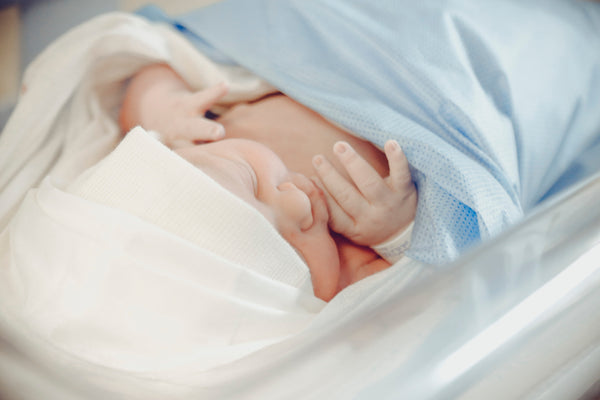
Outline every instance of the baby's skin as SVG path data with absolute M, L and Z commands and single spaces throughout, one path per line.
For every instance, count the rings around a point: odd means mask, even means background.
M 347 140 L 337 140 L 333 142 L 331 159 L 321 154 L 314 154 L 307 163 L 311 175 L 290 171 L 283 159 L 286 153 L 277 153 L 263 143 L 245 138 L 236 131 L 235 138 L 219 140 L 229 134 L 220 123 L 204 118 L 205 112 L 227 93 L 227 85 L 219 84 L 200 91 L 192 91 L 175 72 L 165 65 L 159 64 L 144 68 L 130 82 L 121 111 L 120 120 L 122 130 L 126 132 L 138 124 L 146 129 L 159 132 L 164 143 L 234 194 L 257 209 L 303 257 L 310 270 L 315 296 L 328 301 L 346 286 L 386 268 L 391 265 L 364 246 L 373 246 L 385 241 L 403 231 L 413 221 L 416 209 L 417 192 L 409 171 L 407 160 L 397 142 L 390 140 L 384 145 L 385 165 L 377 161 L 373 166 Z M 382 170 L 390 173 L 382 178 Z M 314 146 L 317 152 L 324 147 Z
M 183 147 L 176 150 L 179 155 L 200 169 L 228 190 L 259 211 L 297 251 L 305 261 L 310 270 L 315 296 L 327 301 L 335 295 L 340 274 L 339 259 L 335 242 L 329 233 L 328 225 L 329 215 L 323 193 L 312 181 L 303 175 L 289 171 L 277 155 L 265 146 L 255 141 L 243 139 L 226 139 L 198 146 Z

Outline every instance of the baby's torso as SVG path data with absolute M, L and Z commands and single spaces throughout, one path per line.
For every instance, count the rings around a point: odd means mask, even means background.
M 220 116 L 218 121 L 224 125 L 227 138 L 242 138 L 255 140 L 264 144 L 276 153 L 283 161 L 290 170 L 309 176 L 315 175 L 311 162 L 313 156 L 317 154 L 323 154 L 341 170 L 341 166 L 333 156 L 332 149 L 334 143 L 341 140 L 347 141 L 368 161 L 383 175 L 387 175 L 388 168 L 384 154 L 369 142 L 360 139 L 332 124 L 316 113 L 284 95 L 273 95 L 252 103 L 236 105 Z
M 274 95 L 252 103 L 236 105 L 220 116 L 217 120 L 224 125 L 227 138 L 241 138 L 255 140 L 264 144 L 276 153 L 290 170 L 301 173 L 308 177 L 316 175 L 312 165 L 312 157 L 317 154 L 323 154 L 342 172 L 347 175 L 331 151 L 335 142 L 343 140 L 351 144 L 356 151 L 360 154 L 383 176 L 388 175 L 387 161 L 383 152 L 368 142 L 358 138 L 330 123 L 318 114 L 283 95 Z M 370 248 L 354 244 L 343 236 L 334 234 L 340 260 L 340 290 L 349 285 L 389 266 L 387 262 L 380 258 Z

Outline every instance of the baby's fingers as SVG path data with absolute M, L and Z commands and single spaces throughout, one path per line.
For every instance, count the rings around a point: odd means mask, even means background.
M 224 82 L 222 82 L 197 92 L 192 95 L 193 106 L 198 113 L 203 115 L 211 106 L 227 94 L 229 89 L 228 85 Z
M 310 179 L 300 174 L 293 174 L 291 180 L 294 185 L 308 195 L 311 204 L 313 223 L 313 227 L 315 222 L 324 225 L 326 228 L 329 218 L 329 214 L 326 200 L 321 188 L 316 183 L 314 179 Z
M 199 117 L 195 117 L 179 118 L 174 120 L 169 130 L 173 135 L 169 138 L 172 147 L 182 147 L 186 145 L 192 145 L 204 142 L 219 140 L 225 136 L 225 129 L 220 123 L 197 116 Z
M 379 173 L 346 142 L 337 142 L 334 146 L 334 152 L 352 179 L 356 186 L 367 200 L 372 203 L 376 202 L 385 196 L 389 193 L 389 188 Z
M 343 234 L 347 234 L 351 233 L 355 225 L 354 220 L 342 209 L 328 192 L 318 177 L 315 177 L 311 179 L 317 187 L 321 190 L 325 198 L 328 215 L 329 225 L 333 231 Z
M 384 149 L 388 162 L 390 173 L 388 182 L 392 189 L 395 191 L 403 189 L 408 185 L 412 183 L 412 179 L 408 162 L 402 150 L 396 141 L 390 140 L 385 143 Z
M 349 182 L 321 155 L 318 155 L 313 158 L 313 164 L 320 179 L 324 186 L 325 191 L 331 195 L 337 204 L 342 207 L 347 214 L 352 215 L 358 215 L 368 204 L 357 189 Z

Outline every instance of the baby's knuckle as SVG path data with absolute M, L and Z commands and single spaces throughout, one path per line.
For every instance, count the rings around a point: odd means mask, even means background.
M 366 191 L 374 191 L 378 189 L 379 187 L 380 181 L 376 178 L 369 178 L 364 181 L 363 185 Z
M 353 201 L 353 194 L 351 190 L 349 189 L 345 189 L 345 188 L 338 191 L 337 197 L 342 204 L 347 204 Z

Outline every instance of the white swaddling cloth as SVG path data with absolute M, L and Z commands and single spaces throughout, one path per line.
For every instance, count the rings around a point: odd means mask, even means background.
M 309 294 L 314 294 L 308 268 L 293 249 L 261 214 L 246 203 L 229 192 L 204 173 L 149 136 L 142 127 L 137 127 L 132 130 L 112 153 L 68 187 L 67 191 L 86 199 L 123 210 L 189 241 L 206 250 L 267 277 L 300 289 Z
M 261 251 L 249 248 L 243 264 L 229 252 L 231 243 L 206 240 L 217 237 L 201 238 L 193 217 L 176 223 L 166 216 L 178 205 L 195 203 L 191 182 L 205 179 L 203 174 L 139 131 L 124 140 L 110 156 L 121 137 L 115 120 L 126 79 L 145 64 L 168 61 L 194 88 L 200 89 L 225 80 L 230 89 L 221 106 L 260 97 L 274 89 L 244 69 L 214 65 L 175 32 L 126 14 L 112 14 L 89 21 L 52 44 L 28 69 L 24 79 L 25 92 L 0 137 L 0 319 L 21 338 L 30 340 L 30 353 L 50 354 L 51 362 L 73 370 L 75 376 L 128 398 L 153 399 L 175 398 L 168 393 L 185 391 L 179 398 L 211 398 L 202 388 L 215 387 L 212 398 L 241 398 L 234 388 L 270 369 L 277 371 L 284 359 L 352 318 L 365 307 L 375 307 L 426 271 L 417 263 L 399 264 L 348 287 L 327 304 L 310 294 L 308 271 L 292 248 L 268 225 L 259 231 L 274 241 L 260 263 L 253 257 Z M 296 380 L 292 374 L 281 387 L 283 392 L 296 392 L 313 384 L 317 376 L 330 380 L 332 370 L 341 368 L 334 354 L 326 359 L 334 366 L 306 365 L 298 370 L 306 379 Z M 148 193 L 164 192 L 164 187 L 132 180 L 151 177 L 175 183 L 161 202 L 149 199 Z M 404 345 L 409 353 L 414 343 L 422 340 L 421 330 L 407 331 L 405 338 L 394 337 L 395 346 Z M 147 391 L 132 393 L 132 376 L 146 378 Z M 256 221 L 248 229 L 260 226 L 245 203 L 239 201 L 235 208 Z M 214 184 L 213 195 L 236 198 Z M 212 220 L 216 228 L 225 228 L 218 218 Z M 186 387 L 199 388 L 202 393 L 188 393 Z M 199 239 L 212 248 L 199 246 Z M 143 195 L 130 192 L 142 189 Z
M 143 129 L 136 127 L 110 155 L 73 183 L 65 192 L 54 187 L 49 179 L 28 195 L 4 237 L 10 240 L 12 260 L 4 271 L 14 279 L 4 279 L 3 300 L 13 315 L 56 346 L 83 359 L 120 369 L 142 371 L 193 365 L 196 371 L 212 368 L 297 333 L 308 325 L 325 304 L 313 296 L 308 269 L 294 251 L 259 213 L 224 189 L 198 169 L 147 135 Z
M 172 152 L 140 131 L 126 138 L 110 156 L 78 179 L 79 174 L 108 155 L 121 138 L 115 119 L 126 79 L 145 64 L 168 61 L 195 87 L 202 88 L 225 80 L 231 88 L 222 105 L 250 99 L 272 91 L 272 87 L 240 68 L 222 68 L 206 59 L 175 33 L 124 13 L 100 17 L 75 29 L 50 46 L 28 69 L 23 82 L 25 91 L 0 137 L 0 316 L 14 326 L 20 326 L 55 347 L 80 359 L 121 370 L 137 371 L 176 370 L 179 365 L 187 365 L 187 371 L 202 371 L 229 362 L 303 330 L 325 303 L 313 296 L 309 272 L 302 260 L 261 215 Z M 208 211 L 205 206 L 215 200 L 221 208 Z

